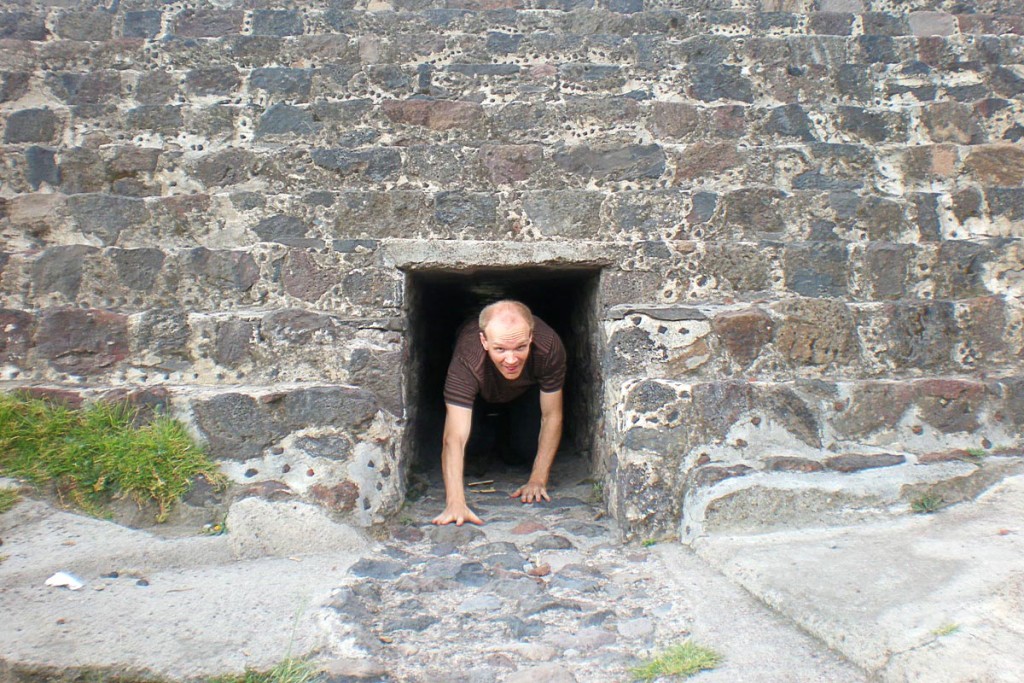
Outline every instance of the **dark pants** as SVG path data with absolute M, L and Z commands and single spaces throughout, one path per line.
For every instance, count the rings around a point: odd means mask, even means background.
M 468 471 L 482 473 L 489 467 L 495 457 L 509 466 L 530 467 L 536 455 L 540 429 L 539 387 L 534 386 L 522 395 L 509 403 L 496 404 L 487 402 L 478 397 L 473 406 L 471 431 L 466 450 L 466 467 Z

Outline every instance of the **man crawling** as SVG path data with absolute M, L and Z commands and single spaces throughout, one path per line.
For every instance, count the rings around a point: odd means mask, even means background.
M 566 369 L 566 354 L 561 340 L 551 327 L 531 314 L 527 306 L 517 301 L 503 300 L 487 306 L 480 312 L 478 321 L 465 323 L 459 331 L 444 388 L 446 415 L 443 437 L 442 466 L 447 506 L 432 522 L 438 525 L 484 522 L 467 506 L 463 478 L 466 458 L 485 459 L 494 454 L 513 464 L 533 462 L 529 480 L 510 495 L 526 503 L 550 501 L 546 484 L 561 438 L 563 416 L 563 386 Z

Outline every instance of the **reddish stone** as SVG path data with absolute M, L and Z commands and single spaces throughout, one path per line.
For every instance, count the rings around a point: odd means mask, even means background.
M 84 402 L 84 397 L 75 391 L 52 388 L 38 387 L 29 387 L 19 390 L 18 393 L 30 398 L 39 399 L 55 404 L 74 409 L 80 408 Z
M 768 458 L 765 463 L 765 470 L 770 471 L 781 471 L 809 473 L 822 471 L 824 467 L 820 462 L 796 457 L 781 456 Z
M 518 182 L 529 178 L 538 168 L 543 158 L 542 148 L 538 145 L 486 145 L 479 151 L 479 159 L 487 171 L 493 183 L 498 185 Z
M 744 310 L 724 312 L 712 320 L 712 330 L 717 334 L 732 357 L 745 365 L 754 360 L 760 353 L 764 345 L 772 339 L 773 322 L 770 316 L 760 308 L 753 308 Z
M 348 512 L 354 509 L 359 496 L 359 487 L 354 482 L 346 481 L 333 486 L 318 484 L 310 488 L 310 493 L 317 502 L 330 510 L 342 512 Z
M 963 398 L 972 399 L 980 397 L 985 391 L 985 385 L 980 382 L 956 379 L 929 379 L 915 382 L 913 386 L 918 395 L 951 401 Z
M 471 102 L 442 100 L 388 100 L 383 103 L 383 111 L 392 121 L 412 125 L 424 126 L 434 130 L 444 130 L 469 127 L 483 117 L 483 109 L 480 104 Z
M 751 467 L 742 464 L 739 464 L 728 467 L 702 467 L 695 472 L 692 478 L 693 487 L 709 487 L 721 482 L 729 478 L 744 476 L 754 471 Z
M 711 119 L 714 131 L 720 135 L 727 137 L 740 137 L 745 133 L 747 128 L 746 117 L 746 107 L 739 105 L 732 105 L 715 108 L 713 111 Z
M 515 535 L 525 535 L 537 532 L 538 531 L 546 530 L 546 526 L 536 521 L 528 520 L 519 524 L 511 530 L 511 533 Z
M 902 464 L 906 461 L 905 456 L 894 454 L 845 454 L 831 457 L 825 461 L 825 465 L 828 469 L 840 472 L 847 473 L 882 467 L 887 467 Z
M 919 464 L 926 464 L 959 460 L 969 459 L 970 455 L 966 450 L 960 449 L 948 450 L 950 451 L 933 452 L 920 455 L 917 459 Z
M 743 165 L 745 159 L 733 143 L 724 142 L 714 143 L 701 141 L 688 146 L 677 156 L 676 165 L 676 171 L 674 179 L 677 182 L 707 177 L 716 177 L 725 171 Z
M 48 311 L 43 314 L 36 336 L 37 352 L 59 370 L 73 374 L 82 375 L 102 372 L 125 358 L 129 352 L 127 316 L 105 311 L 64 308 Z
M 975 147 L 966 159 L 965 165 L 968 171 L 973 174 L 978 181 L 984 184 L 1005 187 L 1020 187 L 1024 182 L 1024 148 L 1015 144 L 997 144 Z
M 661 138 L 677 139 L 684 138 L 697 131 L 700 123 L 699 109 L 693 105 L 679 102 L 655 102 L 653 109 L 653 116 L 654 132 Z
M 403 525 L 394 528 L 391 533 L 393 539 L 410 543 L 414 543 L 423 539 L 425 535 L 423 531 L 415 526 Z
M 286 292 L 290 295 L 308 302 L 315 302 L 319 299 L 336 284 L 341 281 L 343 274 L 337 269 L 320 266 L 309 252 L 297 250 L 293 250 L 286 256 L 282 269 L 282 283 Z
M 548 576 L 551 572 L 551 568 L 549 564 L 543 564 L 532 568 L 527 572 L 529 576 L 538 577 Z
M 295 493 L 290 487 L 282 482 L 273 480 L 269 480 L 253 484 L 241 490 L 239 494 L 239 498 L 257 497 L 269 500 L 280 500 L 294 497 Z
M 944 433 L 973 432 L 981 426 L 978 417 L 981 410 L 986 391 L 985 385 L 979 382 L 950 379 L 934 379 L 915 382 L 913 386 L 918 397 L 917 403 L 923 420 Z

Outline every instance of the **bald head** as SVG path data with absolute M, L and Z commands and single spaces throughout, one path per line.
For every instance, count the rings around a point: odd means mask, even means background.
M 526 323 L 531 334 L 534 329 L 534 318 L 529 308 L 520 302 L 512 300 L 501 300 L 485 307 L 479 314 L 478 323 L 481 332 L 486 332 L 488 325 L 493 321 L 508 325 L 522 322 Z

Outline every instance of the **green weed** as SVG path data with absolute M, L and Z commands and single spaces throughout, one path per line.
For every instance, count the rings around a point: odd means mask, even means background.
M 960 625 L 953 623 L 949 623 L 933 630 L 932 634 L 939 637 L 950 635 L 956 632 L 960 629 Z
M 147 424 L 136 426 L 137 410 L 127 404 L 98 402 L 80 410 L 12 394 L 2 394 L 0 398 L 0 474 L 24 479 L 36 485 L 53 485 L 60 499 L 96 516 L 103 516 L 106 503 L 116 497 L 128 497 L 140 505 L 152 501 L 158 508 L 157 521 L 164 521 L 171 505 L 186 493 L 194 477 L 201 474 L 217 484 L 225 481 L 205 453 L 195 444 L 181 423 L 165 415 L 159 415 Z
M 12 509 L 19 499 L 19 495 L 17 491 L 10 489 L 0 489 L 0 515 Z
M 713 650 L 697 645 L 688 640 L 670 648 L 657 657 L 631 669 L 631 674 L 637 679 L 644 681 L 651 681 L 664 676 L 679 676 L 688 677 L 701 671 L 713 669 L 721 663 L 722 657 Z
M 984 448 L 973 447 L 971 448 L 967 448 L 966 452 L 969 457 L 979 460 L 984 458 L 987 456 L 987 452 Z
M 646 548 L 651 547 L 657 544 L 659 542 L 655 539 L 645 539 L 641 542 L 641 546 Z
M 922 514 L 929 514 L 934 512 L 941 508 L 945 501 L 942 497 L 934 494 L 924 494 L 911 501 L 911 508 L 915 513 Z
M 309 661 L 298 659 L 289 658 L 282 661 L 269 671 L 265 672 L 260 672 L 249 670 L 242 674 L 222 676 L 209 679 L 208 683 L 307 683 L 313 680 L 317 673 L 316 669 Z

